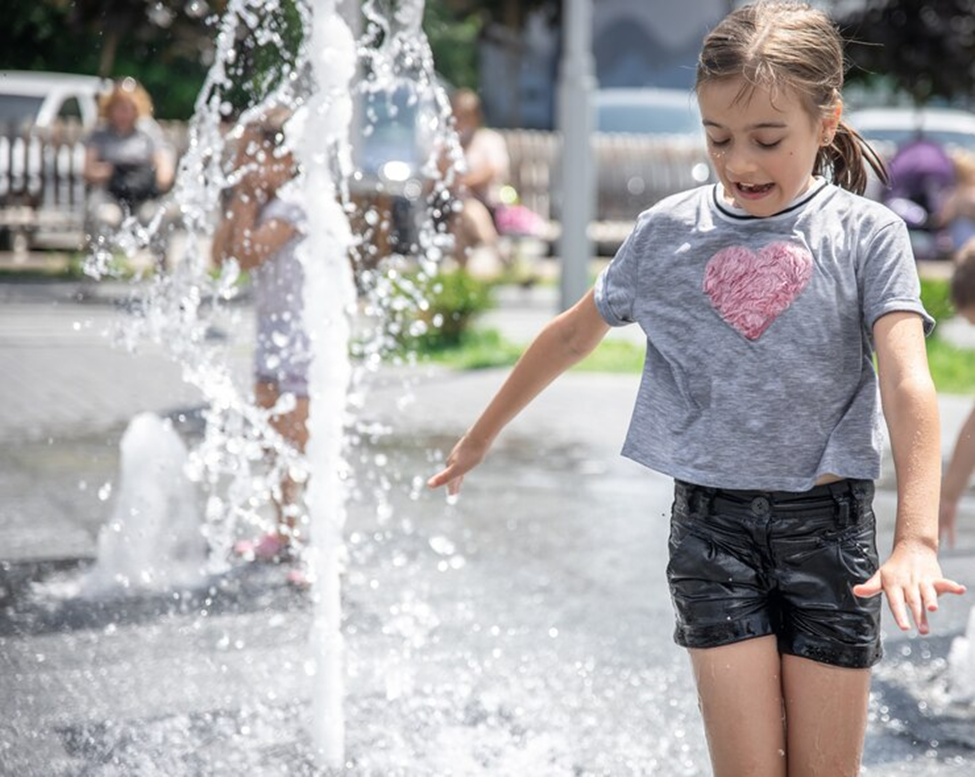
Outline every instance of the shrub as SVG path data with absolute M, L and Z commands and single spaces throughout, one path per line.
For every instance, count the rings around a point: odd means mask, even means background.
M 439 273 L 433 276 L 413 275 L 404 278 L 404 282 L 396 285 L 396 292 L 413 301 L 418 295 L 421 300 L 418 304 L 410 304 L 407 308 L 409 320 L 404 322 L 397 339 L 401 346 L 414 349 L 421 353 L 457 346 L 475 317 L 492 306 L 490 286 L 460 270 L 447 273 Z

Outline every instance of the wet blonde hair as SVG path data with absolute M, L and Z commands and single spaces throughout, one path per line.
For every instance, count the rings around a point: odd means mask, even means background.
M 113 104 L 120 100 L 127 100 L 135 106 L 138 119 L 150 118 L 153 114 L 153 106 L 151 98 L 146 89 L 133 78 L 126 77 L 113 83 L 112 88 L 100 95 L 98 100 L 100 117 L 106 120 Z
M 697 67 L 695 89 L 712 82 L 741 77 L 745 82 L 736 100 L 748 99 L 756 87 L 766 87 L 774 97 L 777 90 L 788 89 L 797 93 L 814 119 L 826 118 L 835 111 L 839 102 L 844 78 L 843 44 L 836 27 L 826 14 L 803 3 L 762 1 L 739 8 L 723 19 L 705 38 Z M 836 185 L 860 194 L 865 191 L 868 179 L 865 161 L 886 184 L 888 177 L 882 160 L 860 135 L 841 120 L 828 144 L 822 146 L 816 158 L 813 174 L 829 176 Z

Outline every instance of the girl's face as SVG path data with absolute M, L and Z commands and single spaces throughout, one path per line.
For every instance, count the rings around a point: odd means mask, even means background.
M 733 78 L 706 83 L 699 87 L 698 94 L 711 162 L 724 190 L 725 198 L 755 217 L 774 216 L 811 185 L 816 157 L 821 147 L 832 137 L 839 119 L 840 104 L 828 118 L 816 118 L 809 113 L 799 95 L 788 89 L 780 89 L 773 95 L 766 87 L 754 87 L 736 102 L 744 83 L 743 79 Z

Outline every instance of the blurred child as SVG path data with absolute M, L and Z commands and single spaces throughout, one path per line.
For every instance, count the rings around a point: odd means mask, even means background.
M 509 176 L 509 158 L 505 142 L 499 133 L 484 126 L 480 98 L 470 89 L 459 89 L 453 95 L 451 101 L 456 128 L 464 155 L 464 167 L 458 179 L 462 209 L 457 215 L 453 225 L 455 241 L 455 259 L 462 268 L 466 266 L 471 248 L 485 246 L 495 251 L 501 260 L 506 259 L 499 253 L 499 235 L 494 215 L 501 204 L 500 191 Z
M 950 546 L 954 546 L 957 509 L 961 497 L 967 487 L 975 467 L 975 406 L 962 427 L 957 439 L 953 453 L 943 479 L 940 510 L 940 534 L 946 537 Z M 951 284 L 951 298 L 957 313 L 965 318 L 970 324 L 975 324 L 975 237 L 967 242 L 959 252 Z
M 952 154 L 956 173 L 955 184 L 946 197 L 939 214 L 940 222 L 948 232 L 954 249 L 960 252 L 968 241 L 975 238 L 975 153 L 965 150 L 958 150 Z
M 245 172 L 229 193 L 229 200 L 213 239 L 212 256 L 219 265 L 233 258 L 252 277 L 257 318 L 257 339 L 254 364 L 254 399 L 261 408 L 273 409 L 286 394 L 291 396 L 290 408 L 271 415 L 271 424 L 286 442 L 303 454 L 308 440 L 307 422 L 309 405 L 307 376 L 310 354 L 308 339 L 302 325 L 303 269 L 295 250 L 305 234 L 306 220 L 303 208 L 288 199 L 283 190 L 298 172 L 293 152 L 285 143 L 285 123 L 291 113 L 285 109 L 271 109 L 258 121 L 246 126 L 240 139 L 234 169 Z M 255 542 L 237 543 L 236 552 L 262 560 L 277 561 L 295 558 L 303 515 L 299 484 L 286 476 L 282 483 L 275 530 Z

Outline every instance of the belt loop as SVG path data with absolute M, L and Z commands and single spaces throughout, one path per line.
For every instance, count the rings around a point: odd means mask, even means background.
M 867 512 L 867 508 L 872 499 L 873 489 L 873 483 L 869 481 L 864 481 L 858 480 L 852 482 L 851 490 L 852 500 L 855 507 L 856 519 L 859 523 Z
M 838 482 L 829 484 L 829 489 L 837 509 L 839 528 L 844 528 L 851 524 L 851 502 L 854 502 L 856 513 L 856 520 L 859 520 L 861 509 L 859 500 L 855 498 L 849 481 L 844 480 Z
M 712 505 L 715 494 L 715 490 L 708 487 L 694 485 L 692 490 L 691 505 L 694 512 L 707 516 L 711 514 L 712 510 Z

